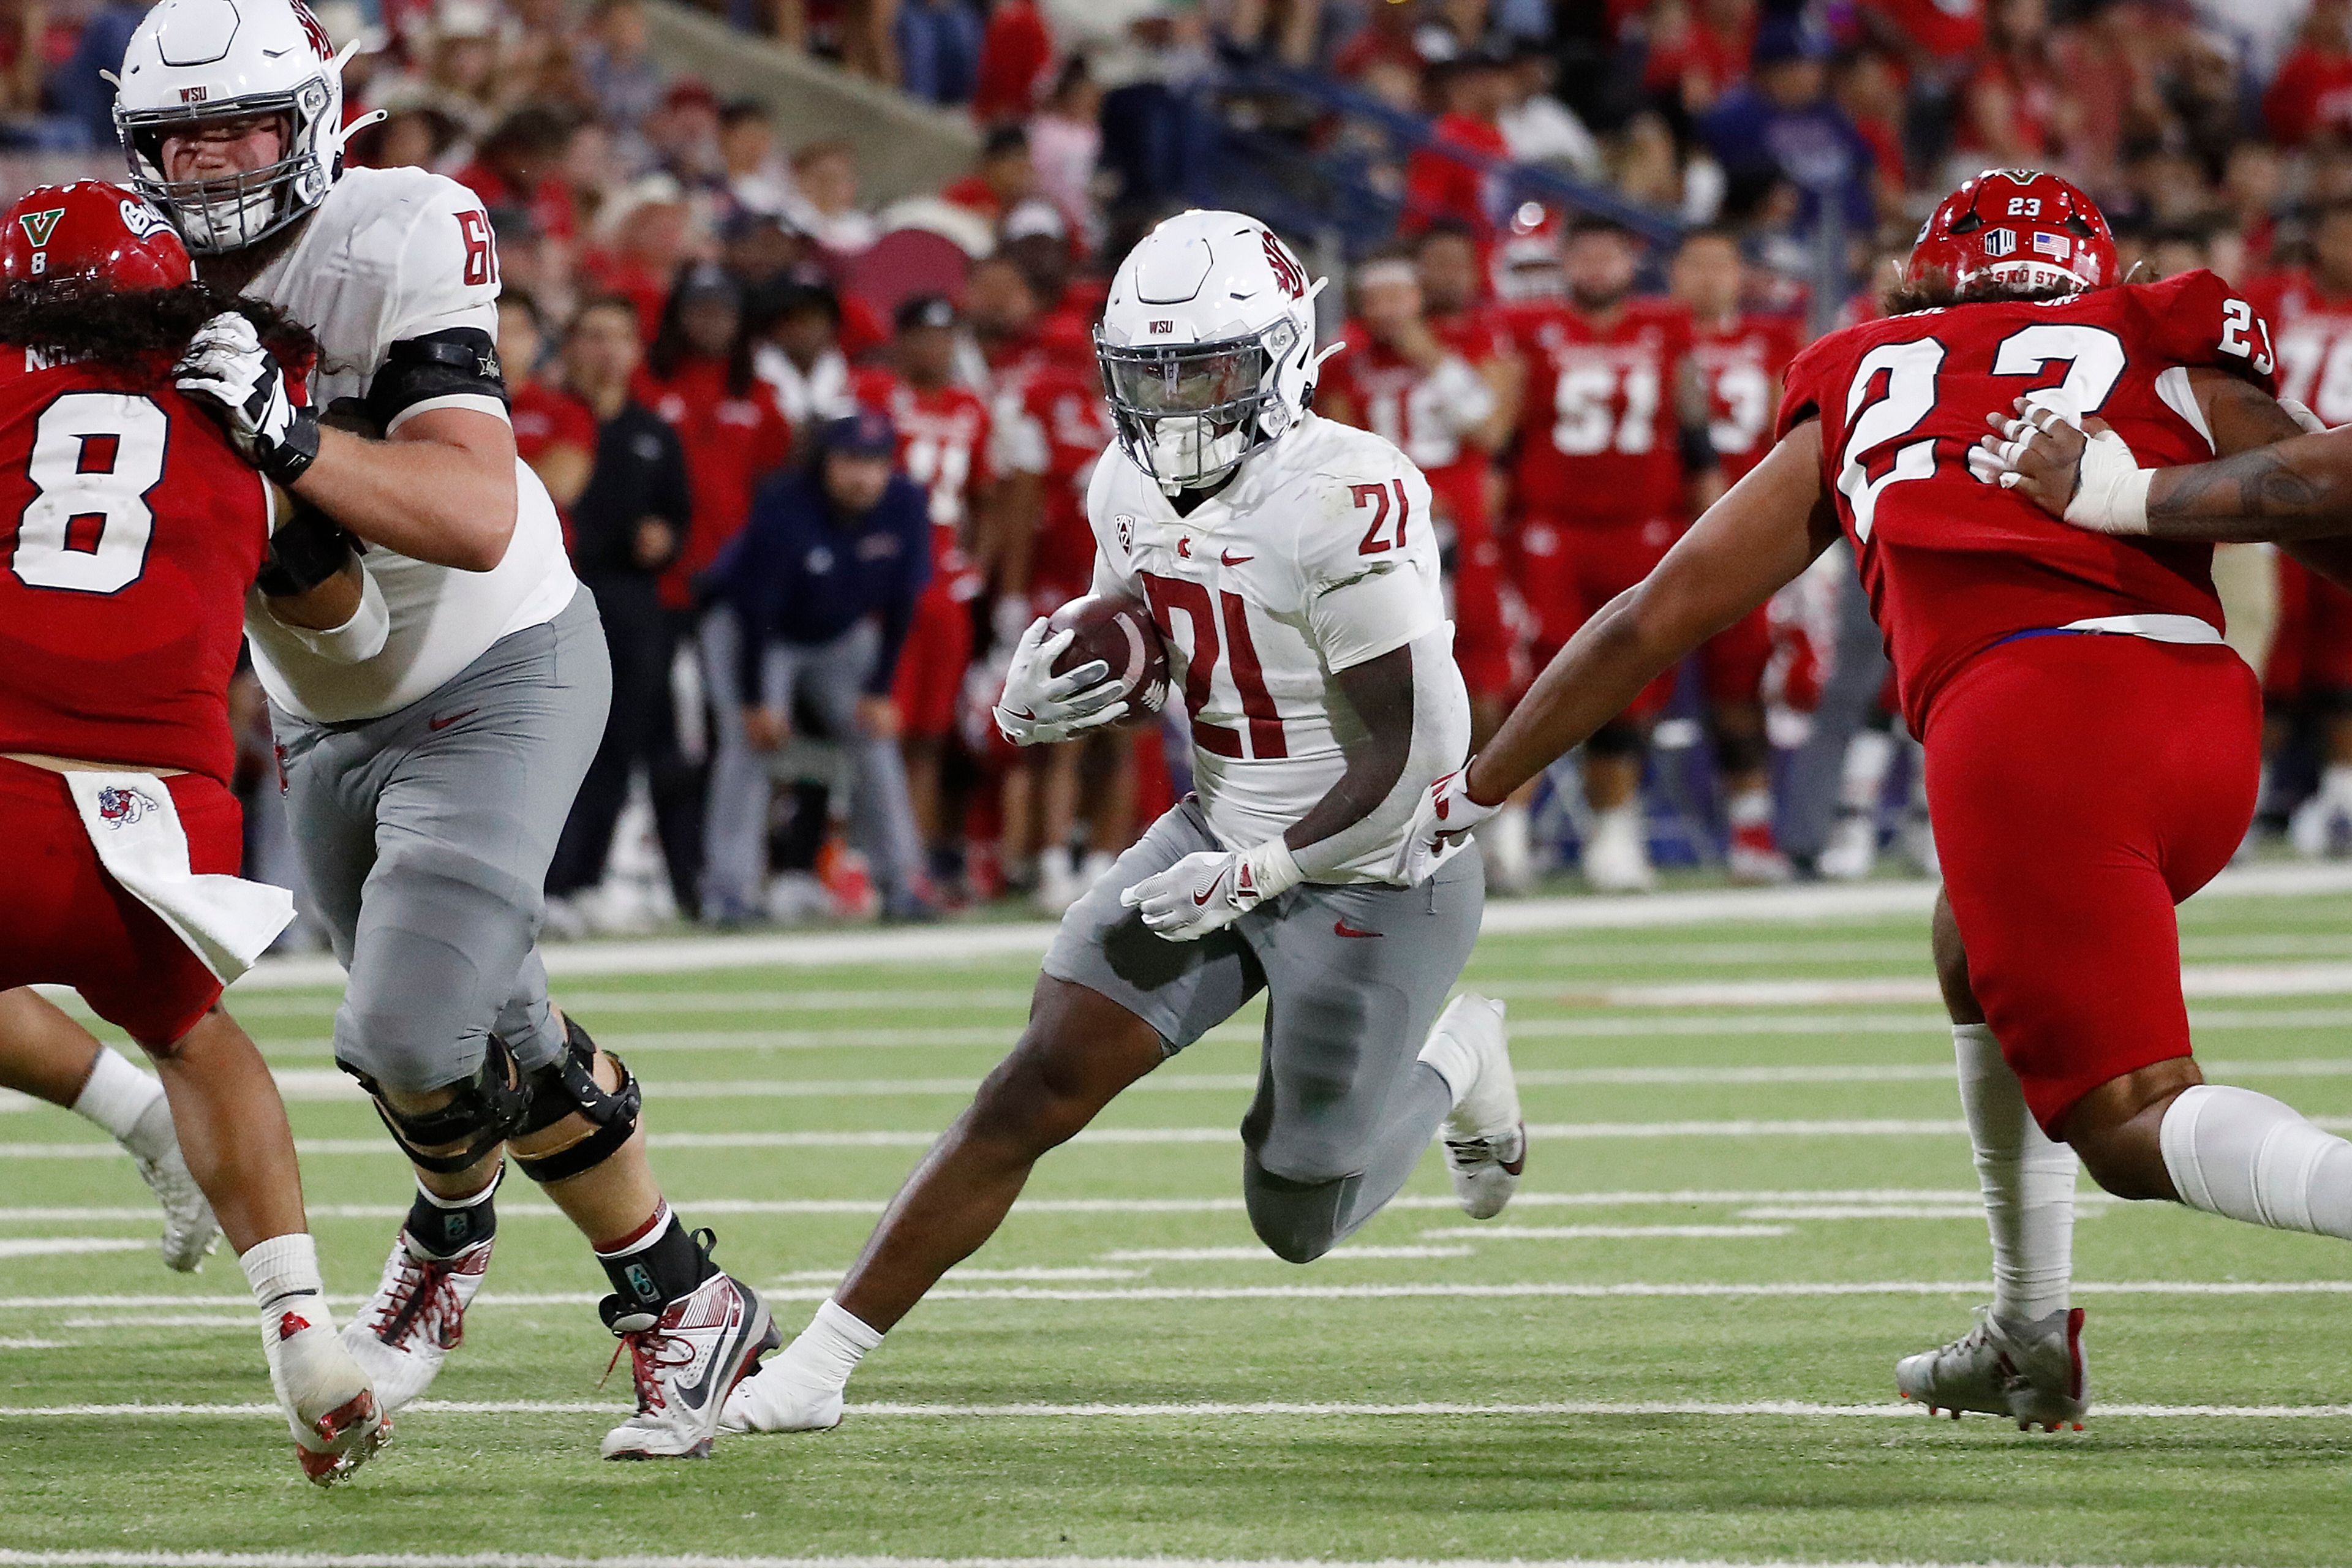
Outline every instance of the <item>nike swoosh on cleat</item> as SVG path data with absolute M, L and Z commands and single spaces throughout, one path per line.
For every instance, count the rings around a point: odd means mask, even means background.
M 1369 939 L 1383 937 L 1385 933 L 1375 931 L 1361 930 L 1351 927 L 1344 919 L 1335 920 L 1334 929 L 1335 934 L 1342 938 Z
M 744 1335 L 747 1326 L 747 1314 L 744 1303 L 739 1296 L 733 1305 L 728 1337 L 706 1362 L 701 1373 L 692 1384 L 680 1384 L 675 1391 L 679 1402 L 693 1410 L 699 1411 L 709 1401 L 715 1382 L 710 1373 L 724 1363 L 731 1363 L 732 1357 L 727 1353 Z
M 469 717 L 479 710 L 478 707 L 444 717 L 435 718 L 428 721 L 428 731 L 435 732 L 438 732 L 466 718 Z

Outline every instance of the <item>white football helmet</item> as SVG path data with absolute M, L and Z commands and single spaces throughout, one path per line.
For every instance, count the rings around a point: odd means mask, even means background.
M 341 172 L 343 146 L 352 133 L 378 115 L 344 126 L 341 74 L 343 59 L 303 0 L 160 0 L 138 26 L 125 51 L 114 115 L 136 190 L 173 216 L 192 252 L 215 253 L 241 249 L 282 228 L 315 207 Z M 278 161 L 252 172 L 180 181 L 168 178 L 161 150 L 165 136 L 198 123 L 274 114 L 284 117 L 284 141 Z
M 1163 221 L 1126 257 L 1114 276 L 1095 344 L 1121 449 L 1168 492 L 1206 486 L 1294 426 L 1306 408 L 1323 357 L 1316 351 L 1314 301 L 1327 280 L 1308 279 L 1294 253 L 1261 222 L 1240 213 L 1193 209 Z

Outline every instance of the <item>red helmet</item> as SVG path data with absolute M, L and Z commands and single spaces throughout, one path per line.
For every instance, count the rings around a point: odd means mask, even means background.
M 1922 227 L 1906 268 L 1906 281 L 1916 287 L 1940 274 L 1960 289 L 1983 278 L 2000 279 L 2025 293 L 2052 289 L 2090 289 L 2116 284 L 2118 263 L 2113 234 L 2099 209 L 2082 190 L 2056 175 L 2028 170 L 1989 170 L 1967 181 L 1939 205 Z
M 165 289 L 187 284 L 194 278 L 190 260 L 180 237 L 163 215 L 132 192 L 96 180 L 37 187 L 17 200 L 0 220 L 0 281 L 14 283 L 89 278 L 117 292 Z

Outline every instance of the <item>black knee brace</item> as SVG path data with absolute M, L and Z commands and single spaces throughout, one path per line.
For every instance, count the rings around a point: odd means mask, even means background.
M 417 1113 L 403 1112 L 388 1103 L 377 1080 L 345 1065 L 373 1099 L 379 1117 L 415 1166 L 430 1173 L 450 1174 L 467 1170 L 508 1138 L 521 1123 L 529 1100 L 529 1087 L 504 1045 L 494 1035 L 487 1040 L 483 1062 L 473 1078 L 452 1087 L 452 1099 L 439 1109 Z M 425 1151 L 462 1144 L 462 1153 L 431 1153 Z
M 603 1163 L 622 1147 L 635 1130 L 642 1101 L 641 1087 L 617 1058 L 611 1058 L 622 1079 L 618 1088 L 609 1092 L 598 1083 L 593 1069 L 598 1048 L 583 1028 L 567 1015 L 565 1048 L 556 1060 L 530 1073 L 526 1081 L 529 1105 L 515 1131 L 520 1137 L 540 1132 L 575 1113 L 586 1118 L 593 1129 L 576 1142 L 544 1155 L 515 1158 L 526 1176 L 541 1185 L 582 1173 Z

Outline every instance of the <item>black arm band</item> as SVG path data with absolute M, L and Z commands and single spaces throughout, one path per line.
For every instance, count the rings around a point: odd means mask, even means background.
M 506 404 L 508 397 L 494 342 L 487 332 L 474 328 L 456 328 L 396 342 L 389 346 L 385 363 L 376 374 L 364 398 L 368 415 L 379 427 L 387 429 L 403 412 L 423 402 L 456 395 L 488 396 Z
M 1714 445 L 1709 430 L 1704 426 L 1684 426 L 1679 427 L 1678 441 L 1681 460 L 1686 472 L 1696 474 L 1720 466 L 1720 457 Z
M 293 516 L 272 535 L 263 564 L 255 581 L 265 595 L 283 598 L 303 594 L 333 577 L 357 556 L 352 537 L 323 511 L 297 500 Z

